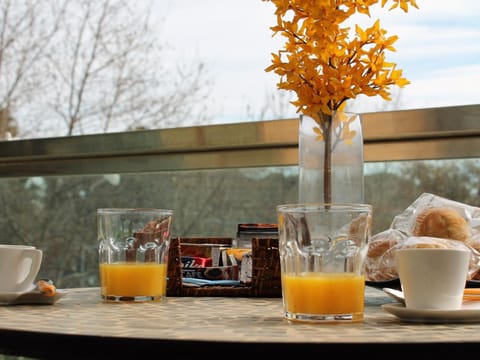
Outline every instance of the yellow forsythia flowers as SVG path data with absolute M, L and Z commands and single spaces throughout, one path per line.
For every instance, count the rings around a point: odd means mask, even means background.
M 381 28 L 380 21 L 376 20 L 372 26 L 364 29 L 357 25 L 353 37 L 349 27 L 341 25 L 352 15 L 356 13 L 370 16 L 369 8 L 380 0 L 263 0 L 272 2 L 276 7 L 277 24 L 271 28 L 273 35 L 278 33 L 285 37 L 286 41 L 283 49 L 276 53 L 272 53 L 272 63 L 265 71 L 273 71 L 281 77 L 280 81 L 277 85 L 279 89 L 295 91 L 297 99 L 291 102 L 296 107 L 298 112 L 311 117 L 321 124 L 325 116 L 330 117 L 333 111 L 342 110 L 347 100 L 356 98 L 360 94 L 371 96 L 379 95 L 386 100 L 390 100 L 390 86 L 395 85 L 402 87 L 410 83 L 402 74 L 402 70 L 396 68 L 396 64 L 385 60 L 385 51 L 395 51 L 394 45 L 398 36 L 387 36 L 387 31 Z M 389 9 L 399 8 L 408 13 L 409 5 L 418 8 L 415 0 L 381 0 L 382 7 L 388 3 L 392 3 Z
M 371 26 L 365 29 L 356 24 L 354 31 L 343 23 L 353 15 L 357 14 L 370 16 L 369 9 L 380 1 L 376 0 L 262 0 L 272 2 L 276 8 L 277 24 L 271 28 L 273 35 L 280 34 L 286 39 L 284 48 L 272 55 L 272 64 L 264 70 L 272 71 L 280 76 L 279 89 L 294 91 L 298 98 L 291 103 L 297 108 L 297 112 L 312 118 L 316 123 L 313 129 L 318 140 L 323 142 L 324 150 L 324 168 L 323 174 L 324 202 L 329 203 L 332 199 L 332 181 L 331 176 L 332 156 L 337 140 L 350 144 L 357 133 L 349 128 L 355 118 L 343 112 L 347 100 L 354 99 L 359 95 L 374 96 L 378 95 L 386 100 L 390 100 L 390 86 L 395 85 L 402 87 L 410 83 L 402 74 L 402 70 L 396 68 L 396 64 L 385 60 L 385 51 L 395 51 L 394 44 L 397 40 L 398 36 L 387 36 L 387 31 L 381 28 L 379 19 Z M 391 2 L 390 10 L 399 8 L 408 13 L 409 5 L 418 8 L 415 0 L 380 0 L 382 7 Z

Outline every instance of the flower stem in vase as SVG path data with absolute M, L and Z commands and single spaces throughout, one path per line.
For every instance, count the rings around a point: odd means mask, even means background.
M 323 124 L 323 129 L 325 149 L 324 154 L 324 184 L 324 203 L 332 203 L 332 133 L 331 129 L 332 123 L 332 115 L 324 115 Z

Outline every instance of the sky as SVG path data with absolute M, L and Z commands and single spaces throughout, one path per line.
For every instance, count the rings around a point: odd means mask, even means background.
M 271 26 L 275 24 L 274 7 L 271 3 L 260 0 L 164 0 L 155 2 L 155 13 L 164 19 L 161 23 L 160 39 L 170 44 L 175 49 L 170 60 L 173 65 L 178 59 L 204 62 L 213 82 L 208 104 L 213 123 L 229 123 L 256 120 L 268 120 L 272 114 L 265 114 L 260 119 L 267 97 L 283 92 L 284 101 L 288 103 L 287 96 L 293 96 L 277 89 L 278 75 L 264 71 L 271 61 L 271 52 L 277 52 L 283 45 L 283 39 L 279 36 L 272 37 Z M 420 9 L 411 8 L 408 14 L 398 10 L 390 11 L 374 6 L 370 19 L 363 17 L 355 22 L 366 24 L 380 18 L 381 26 L 388 31 L 387 35 L 398 35 L 399 39 L 395 44 L 396 53 L 387 53 L 387 60 L 396 63 L 411 84 L 402 89 L 392 88 L 393 101 L 387 102 L 378 97 L 360 97 L 349 103 L 349 110 L 359 112 L 412 109 L 461 105 L 480 104 L 480 0 L 417 0 Z M 283 108 L 284 118 L 297 117 L 296 110 L 290 103 Z

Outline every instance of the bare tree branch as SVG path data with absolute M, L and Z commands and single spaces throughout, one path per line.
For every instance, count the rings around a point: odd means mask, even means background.
M 24 2 L 9 0 L 2 0 L 0 6 L 0 108 L 11 114 L 24 103 L 28 102 L 43 90 L 40 79 L 40 74 L 35 70 L 58 29 L 59 19 L 63 17 L 63 8 L 59 7 L 55 13 L 51 13 L 48 20 L 42 15 L 51 9 L 49 5 L 50 0 L 40 0 L 32 2 Z M 4 138 L 5 133 L 0 133 L 0 137 Z M 7 125 L 2 125 L 3 131 Z
M 152 2 L 146 8 L 144 3 L 131 0 L 1 0 L 0 12 L 0 109 L 6 108 L 17 122 L 19 137 L 36 136 L 66 136 L 92 133 L 161 128 L 206 122 L 208 115 L 202 103 L 207 98 L 210 84 L 205 68 L 201 62 L 194 64 L 178 64 L 176 69 L 167 68 L 168 49 L 159 42 L 159 34 L 154 31 L 152 16 Z

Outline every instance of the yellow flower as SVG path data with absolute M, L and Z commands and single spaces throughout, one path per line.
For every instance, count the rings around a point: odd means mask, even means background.
M 271 27 L 273 35 L 279 34 L 285 38 L 285 46 L 276 53 L 272 53 L 272 63 L 264 71 L 274 72 L 281 77 L 277 85 L 280 90 L 294 91 L 298 97 L 291 102 L 297 109 L 297 112 L 314 119 L 316 123 L 314 129 L 317 139 L 323 141 L 325 148 L 324 167 L 324 202 L 331 203 L 331 154 L 337 143 L 341 141 L 350 144 L 356 133 L 349 128 L 354 118 L 342 113 L 348 99 L 355 99 L 358 95 L 379 96 L 386 100 L 390 100 L 390 86 L 402 87 L 410 83 L 394 63 L 386 61 L 385 56 L 386 51 L 394 52 L 398 36 L 387 36 L 387 31 L 381 27 L 380 20 L 376 20 L 372 26 L 364 29 L 356 25 L 353 37 L 349 27 L 341 25 L 355 13 L 370 16 L 370 7 L 377 4 L 380 0 L 262 0 L 270 1 L 275 5 L 277 24 Z M 418 8 L 415 0 L 381 0 L 381 8 L 391 2 L 390 10 L 399 8 L 407 13 L 410 6 Z M 334 118 L 334 113 L 344 116 Z
M 276 7 L 277 24 L 271 28 L 274 35 L 280 33 L 286 40 L 284 48 L 272 55 L 272 64 L 264 70 L 272 71 L 280 76 L 280 81 L 277 85 L 279 89 L 295 91 L 297 99 L 291 102 L 299 112 L 321 121 L 320 114 L 331 115 L 333 111 L 342 110 L 347 99 L 354 99 L 359 95 L 374 96 L 378 95 L 386 100 L 390 100 L 390 87 L 394 85 L 402 87 L 410 83 L 402 74 L 402 70 L 396 68 L 396 64 L 385 60 L 385 51 L 395 51 L 394 44 L 399 37 L 387 35 L 387 31 L 381 28 L 380 21 L 376 20 L 372 26 L 365 29 L 355 25 L 355 36 L 350 40 L 350 28 L 342 25 L 353 14 L 358 13 L 370 16 L 369 8 L 380 0 L 263 0 L 272 2 Z M 382 0 L 380 6 L 384 7 L 388 2 L 392 3 L 390 10 L 399 8 L 408 13 L 409 5 L 418 8 L 415 0 Z

